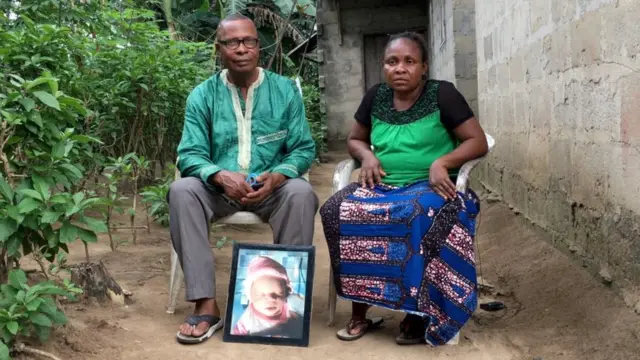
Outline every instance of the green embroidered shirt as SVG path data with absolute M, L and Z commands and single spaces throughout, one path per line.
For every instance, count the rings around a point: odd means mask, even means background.
M 178 148 L 179 161 L 177 165 L 183 177 L 198 177 L 205 182 L 213 175 L 221 170 L 235 171 L 245 173 L 279 172 L 290 178 L 300 177 L 308 171 L 315 156 L 315 145 L 306 119 L 304 105 L 300 92 L 293 80 L 260 68 L 258 80 L 249 87 L 245 101 L 239 89 L 228 81 L 226 70 L 221 71 L 197 86 L 190 94 L 187 100 L 182 138 Z

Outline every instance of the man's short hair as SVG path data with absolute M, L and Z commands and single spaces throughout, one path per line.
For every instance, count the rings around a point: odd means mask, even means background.
M 228 22 L 243 20 L 246 20 L 251 22 L 254 23 L 252 19 L 238 12 L 231 14 L 228 15 L 220 21 L 217 27 L 216 32 L 216 38 L 218 38 L 218 35 L 224 24 Z

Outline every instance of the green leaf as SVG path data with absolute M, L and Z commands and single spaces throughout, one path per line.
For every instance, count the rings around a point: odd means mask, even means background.
M 58 310 L 51 314 L 50 315 L 52 322 L 58 325 L 64 325 L 68 322 L 67 318 L 63 312 Z
M 60 159 L 64 158 L 65 154 L 65 143 L 63 142 L 59 142 L 54 145 L 53 145 L 52 149 L 51 154 L 54 159 Z
M 85 195 L 83 192 L 77 192 L 79 193 L 75 193 L 72 198 L 73 198 L 75 204 L 77 205 L 84 199 Z
M 43 312 L 51 316 L 57 312 L 58 311 L 53 299 L 49 298 L 45 298 L 45 300 L 41 303 L 39 309 L 40 307 L 41 312 Z
M 74 205 L 66 209 L 65 214 L 66 217 L 70 217 L 74 215 L 80 211 L 81 209 L 76 205 Z
M 42 299 L 38 298 L 36 298 L 30 301 L 26 304 L 26 308 L 30 311 L 36 311 L 40 306 L 42 302 Z M 27 297 L 29 297 L 29 295 L 27 292 Z
M 59 231 L 59 236 L 61 244 L 62 243 L 70 243 L 76 240 L 78 236 L 78 228 L 70 223 L 69 221 L 65 221 Z
M 12 270 L 10 274 L 9 275 L 9 284 L 16 289 L 23 289 L 23 285 L 27 284 L 27 279 L 26 275 L 22 270 L 16 269 L 17 270 Z
M 19 250 L 21 243 L 21 239 L 14 234 L 14 236 L 10 237 L 8 241 L 6 243 L 7 255 L 13 257 L 17 257 L 19 254 Z
M 50 198 L 51 203 L 58 204 L 66 204 L 68 201 L 67 197 L 61 194 L 57 194 L 53 196 Z
M 19 213 L 24 214 L 29 213 L 40 206 L 42 204 L 32 198 L 25 198 L 19 203 L 18 208 Z
M 97 138 L 85 135 L 75 135 L 71 137 L 72 140 L 85 144 L 87 143 L 94 142 L 101 144 L 103 144 L 104 143 Z
M 41 84 L 47 83 L 54 82 L 57 80 L 53 78 L 44 77 L 40 77 L 32 81 L 28 82 L 24 84 L 26 90 L 29 90 Z M 57 89 L 56 88 L 53 92 L 57 91 Z
M 53 108 L 57 110 L 61 110 L 60 105 L 57 99 L 51 94 L 47 92 L 41 91 L 37 91 L 33 92 L 34 97 L 35 96 L 43 103 L 49 107 Z
M 13 203 L 13 191 L 11 187 L 7 182 L 2 175 L 1 173 L 0 176 L 0 195 L 2 195 L 7 202 L 12 203 Z
M 82 174 L 79 169 L 75 166 L 70 164 L 64 164 L 60 166 L 70 172 L 78 179 L 82 178 L 83 175 Z
M 83 241 L 87 243 L 95 243 L 97 242 L 97 238 L 96 234 L 92 231 L 80 228 L 78 228 L 78 232 L 79 238 Z
M 10 206 L 7 206 L 7 215 L 18 223 L 18 225 L 22 223 L 25 217 L 24 215 L 20 214 L 18 209 L 17 206 L 12 205 L 8 205 Z
M 51 331 L 51 327 L 49 326 L 35 326 L 36 331 L 36 335 L 37 335 L 39 340 L 43 343 L 47 341 L 50 335 Z
M 41 223 L 48 224 L 52 224 L 56 223 L 62 214 L 62 212 L 48 211 L 44 213 L 41 219 Z
M 39 200 L 43 200 L 43 198 L 41 194 L 35 190 L 31 189 L 23 189 L 19 192 L 26 196 L 31 198 Z
M 28 112 L 34 109 L 35 107 L 35 102 L 33 99 L 29 98 L 21 98 L 19 101 L 19 102 L 24 108 L 24 109 Z
M 0 360 L 9 360 L 11 359 L 10 356 L 9 348 L 7 346 L 4 342 L 0 341 Z
M 50 186 L 48 182 L 45 178 L 42 177 L 37 175 L 33 175 L 32 178 L 33 184 L 35 189 L 42 195 L 42 199 L 46 201 L 49 200 L 50 196 L 51 196 L 50 191 Z
M 29 320 L 34 324 L 47 327 L 51 327 L 52 326 L 52 322 L 51 321 L 48 317 L 43 314 L 39 313 L 31 313 L 30 317 L 29 315 Z
M 0 243 L 2 243 L 6 241 L 12 235 L 16 232 L 18 228 L 18 224 L 17 223 L 14 219 L 8 218 L 0 218 Z
M 19 325 L 17 322 L 13 321 L 10 322 L 6 324 L 6 326 L 9 331 L 10 332 L 14 335 L 16 335 L 18 331 L 19 327 Z
M 83 223 L 87 225 L 89 229 L 95 232 L 96 233 L 103 233 L 108 231 L 108 229 L 104 221 L 99 220 L 94 218 L 86 217 L 83 219 Z

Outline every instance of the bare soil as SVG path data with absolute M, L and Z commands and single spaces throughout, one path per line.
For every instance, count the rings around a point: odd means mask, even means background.
M 402 314 L 379 309 L 372 310 L 386 318 L 386 327 L 355 342 L 341 342 L 334 333 L 349 320 L 350 304 L 339 300 L 336 327 L 327 327 L 328 255 L 318 215 L 316 222 L 315 244 L 317 248 L 310 345 L 306 348 L 223 343 L 221 331 L 202 345 L 184 346 L 175 342 L 175 334 L 192 307 L 181 297 L 174 316 L 166 313 L 170 264 L 170 241 L 168 229 L 153 224 L 150 234 L 140 229 L 137 244 L 123 244 L 114 253 L 110 250 L 106 236 L 89 249 L 93 261 L 103 260 L 110 273 L 123 288 L 133 292 L 130 304 L 123 306 L 86 301 L 64 307 L 71 323 L 53 334 L 52 341 L 41 347 L 67 360 L 164 359 L 303 359 L 315 360 L 368 358 L 392 360 L 399 359 L 471 359 L 475 360 L 530 359 L 590 359 L 640 359 L 640 317 L 627 307 L 613 291 L 588 274 L 581 265 L 550 245 L 545 235 L 514 214 L 503 203 L 485 201 L 481 212 L 479 233 L 477 237 L 481 263 L 479 269 L 480 275 L 494 287 L 494 292 L 484 294 L 480 302 L 499 299 L 507 305 L 506 310 L 490 313 L 479 310 L 465 327 L 459 345 L 434 348 L 423 346 L 399 347 L 394 341 Z M 217 289 L 221 306 L 225 307 L 231 257 L 231 244 L 218 251 L 212 243 L 217 266 Z M 225 228 L 215 235 L 225 235 L 234 240 L 261 243 L 271 243 L 271 232 L 268 226 L 258 226 L 247 231 Z M 329 198 L 335 161 L 313 168 L 311 180 L 322 202 Z M 69 257 L 69 263 L 84 262 L 84 249 L 80 246 L 74 246 Z M 131 238 L 127 230 L 117 234 L 123 239 Z M 36 268 L 31 262 L 25 260 L 23 268 Z M 333 153 L 330 158 L 341 159 L 345 155 Z M 144 225 L 145 217 L 139 215 L 139 225 Z

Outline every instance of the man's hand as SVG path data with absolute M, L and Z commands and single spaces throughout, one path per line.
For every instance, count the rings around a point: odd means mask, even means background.
M 245 205 L 251 205 L 260 203 L 266 199 L 276 189 L 287 179 L 283 174 L 279 173 L 273 173 L 265 172 L 260 175 L 256 180 L 258 182 L 262 182 L 263 186 L 256 191 L 249 192 L 246 196 L 241 199 L 241 203 Z
M 246 181 L 246 176 L 242 174 L 236 172 L 232 172 L 223 170 L 215 174 L 213 178 L 213 184 L 222 187 L 226 196 L 233 200 L 239 201 L 249 193 L 253 192 L 253 190 Z
M 456 198 L 456 187 L 451 180 L 449 176 L 448 170 L 442 161 L 436 160 L 432 165 L 430 169 L 430 176 L 429 178 L 431 187 L 441 196 L 447 201 Z

